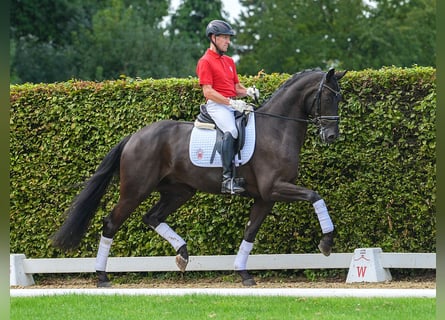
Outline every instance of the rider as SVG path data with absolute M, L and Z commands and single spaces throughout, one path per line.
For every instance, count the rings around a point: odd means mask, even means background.
M 248 95 L 254 98 L 258 99 L 259 93 L 258 89 L 251 87 L 246 89 L 239 81 L 234 60 L 230 57 L 224 54 L 228 49 L 231 39 L 236 33 L 227 22 L 220 20 L 213 20 L 207 26 L 206 31 L 206 35 L 210 42 L 210 46 L 197 63 L 196 72 L 206 100 L 206 105 L 207 111 L 218 127 L 223 133 L 221 156 L 222 165 L 223 167 L 221 192 L 233 194 L 246 191 L 237 181 L 233 176 L 233 159 L 235 154 L 234 145 L 235 141 L 238 137 L 238 134 L 235 123 L 235 110 L 241 112 L 248 111 L 252 111 L 252 107 L 241 100 L 236 100 L 237 97 L 244 97 Z

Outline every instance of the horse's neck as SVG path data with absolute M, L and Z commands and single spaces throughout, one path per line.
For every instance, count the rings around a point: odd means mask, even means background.
M 308 87 L 307 81 L 303 81 L 303 79 L 299 79 L 285 88 L 280 92 L 276 93 L 265 106 L 266 112 L 277 114 L 290 118 L 307 119 L 307 111 L 305 105 L 307 97 L 307 92 L 311 90 Z
M 292 106 L 286 106 L 287 102 L 282 100 L 272 101 L 272 100 L 268 103 L 275 103 L 275 105 L 271 105 L 267 108 L 261 109 L 262 113 L 270 115 L 263 115 L 257 118 L 257 128 L 261 129 L 256 131 L 258 135 L 266 137 L 274 137 L 278 138 L 277 144 L 298 150 L 300 150 L 305 138 L 307 129 L 307 123 L 299 120 L 304 120 L 307 116 L 302 112 L 298 112 L 296 105 Z
M 306 96 L 302 89 L 294 85 L 286 89 L 283 93 L 273 97 L 270 100 L 264 107 L 264 112 L 269 114 L 278 115 L 285 118 L 294 119 L 305 120 L 308 118 L 307 111 L 305 105 L 306 101 L 305 100 Z
M 298 149 L 299 150 L 303 144 L 307 129 L 307 124 L 305 121 L 308 117 L 305 109 L 306 97 L 304 93 L 306 89 L 296 83 L 295 83 L 280 94 L 271 98 L 268 102 L 261 110 L 262 112 L 274 116 L 270 116 L 261 117 L 261 123 L 265 124 L 261 126 L 261 130 L 265 130 L 265 135 L 270 134 L 274 136 L 279 135 L 281 138 L 283 143 Z

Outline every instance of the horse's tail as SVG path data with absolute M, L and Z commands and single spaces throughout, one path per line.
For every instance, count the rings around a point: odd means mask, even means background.
M 119 171 L 121 153 L 124 147 L 131 136 L 127 136 L 112 149 L 104 158 L 94 174 L 85 184 L 84 188 L 73 201 L 66 213 L 66 219 L 60 228 L 51 238 L 53 246 L 66 250 L 77 247 L 88 228 L 91 220 L 94 216 L 100 203 L 101 199 L 105 193 L 113 175 Z

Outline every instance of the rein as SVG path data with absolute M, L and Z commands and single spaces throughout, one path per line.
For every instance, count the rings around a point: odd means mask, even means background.
M 317 104 L 317 107 L 315 117 L 311 119 L 294 118 L 281 115 L 274 114 L 253 110 L 254 113 L 280 119 L 298 122 L 301 122 L 313 124 L 317 126 L 321 126 L 321 120 L 335 121 L 339 121 L 340 116 L 325 116 L 319 115 L 321 112 L 321 94 L 324 87 L 333 93 L 334 93 L 336 97 L 340 95 L 340 91 L 337 91 L 330 87 L 325 84 L 326 74 L 323 78 L 320 83 L 312 105 Z
M 314 123 L 314 121 L 309 119 L 305 119 L 286 117 L 287 116 L 278 115 L 254 110 L 250 112 L 252 112 L 256 114 L 263 115 L 275 118 L 279 118 L 280 119 L 294 121 L 299 122 Z

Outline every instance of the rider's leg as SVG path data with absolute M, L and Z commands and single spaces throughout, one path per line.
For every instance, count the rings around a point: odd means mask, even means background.
M 229 194 L 241 193 L 245 191 L 243 187 L 237 183 L 236 179 L 234 179 L 233 174 L 233 159 L 235 154 L 234 145 L 234 140 L 230 132 L 225 132 L 223 138 L 221 152 L 221 157 L 223 169 L 222 174 L 222 181 L 221 192 L 224 193 L 231 193 Z
M 233 159 L 235 154 L 234 147 L 234 143 L 238 136 L 238 132 L 236 128 L 234 112 L 229 106 L 221 105 L 209 100 L 206 106 L 209 114 L 215 122 L 218 127 L 224 134 L 222 144 L 221 157 L 223 169 L 222 187 L 221 192 L 224 193 L 228 193 L 232 194 L 244 192 L 245 190 L 233 176 Z

